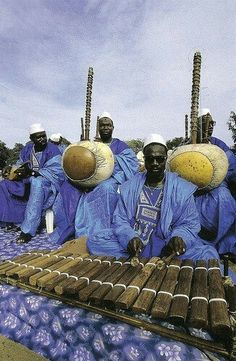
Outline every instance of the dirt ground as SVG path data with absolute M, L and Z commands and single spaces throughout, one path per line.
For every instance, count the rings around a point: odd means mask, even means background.
M 35 353 L 24 346 L 20 344 L 10 340 L 7 338 L 0 335 L 0 360 L 3 361 L 49 361 L 49 360 Z

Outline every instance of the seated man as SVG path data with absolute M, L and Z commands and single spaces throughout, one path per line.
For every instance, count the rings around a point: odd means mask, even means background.
M 213 245 L 220 255 L 229 252 L 235 254 L 236 252 L 236 202 L 229 190 L 225 181 L 219 187 L 207 192 L 196 192 L 195 197 L 196 206 L 200 217 L 201 230 L 199 234 L 204 244 Z
M 118 186 L 131 177 L 138 171 L 138 162 L 135 153 L 130 149 L 126 143 L 116 138 L 112 138 L 114 127 L 113 122 L 109 113 L 105 112 L 100 115 L 98 125 L 98 130 L 100 135 L 101 141 L 110 147 L 114 156 L 115 162 L 114 170 L 111 177 L 107 180 L 100 183 L 93 189 L 87 189 L 86 191 L 81 188 L 77 187 L 68 180 L 64 182 L 61 188 L 54 207 L 54 211 L 57 228 L 50 237 L 60 244 L 64 242 L 75 235 L 78 237 L 82 235 L 88 235 L 98 229 L 109 229 L 112 216 L 118 197 L 117 190 Z
M 62 155 L 65 149 L 66 149 L 67 145 L 62 143 L 62 141 L 63 139 L 61 134 L 59 133 L 53 133 L 55 134 L 51 134 L 49 138 L 49 142 L 50 142 L 56 145 L 60 151 L 60 152 Z
M 229 165 L 228 171 L 226 177 L 225 176 L 225 181 L 235 199 L 236 199 L 236 156 L 228 146 L 228 145 L 218 138 L 212 136 L 216 123 L 212 118 L 210 114 L 210 110 L 208 109 L 202 109 L 202 115 L 200 118 L 202 122 L 202 129 L 203 129 L 208 125 L 207 133 L 207 138 L 208 142 L 219 147 L 220 148 L 224 151 L 228 159 Z M 208 119 L 209 120 L 208 124 L 207 123 L 206 125 Z
M 236 251 L 236 202 L 232 195 L 236 195 L 235 191 L 236 189 L 236 158 L 234 154 L 226 144 L 221 140 L 212 136 L 215 124 L 210 114 L 209 109 L 202 109 L 201 115 L 200 119 L 202 123 L 202 128 L 207 135 L 207 141 L 210 143 L 219 147 L 225 152 L 228 159 L 229 165 L 228 171 L 224 181 L 216 188 L 210 191 L 198 191 L 195 195 L 195 199 L 200 218 L 201 230 L 199 235 L 205 244 L 209 244 L 215 247 L 220 255 L 221 254 L 230 252 L 235 253 Z
M 115 159 L 115 165 L 114 170 L 112 176 L 115 180 L 117 184 L 121 184 L 125 181 L 131 178 L 138 170 L 139 165 L 138 164 L 137 158 L 134 152 L 126 143 L 122 141 L 117 138 L 112 137 L 114 129 L 113 121 L 111 116 L 108 112 L 104 112 L 99 116 L 98 125 L 98 129 L 100 137 L 102 142 L 108 145 L 111 149 Z
M 144 141 L 144 156 L 146 172 L 136 174 L 132 179 L 126 182 L 121 186 L 119 199 L 113 217 L 113 234 L 103 236 L 101 233 L 92 235 L 87 242 L 87 246 L 90 252 L 94 254 L 106 254 L 118 257 L 130 255 L 131 256 L 139 254 L 146 257 L 165 255 L 173 253 L 179 255 L 183 258 L 200 259 L 218 258 L 218 254 L 214 248 L 210 246 L 204 246 L 202 242 L 196 238 L 200 228 L 198 216 L 193 196 L 196 186 L 182 179 L 175 173 L 169 172 L 165 172 L 165 167 L 167 156 L 167 149 L 163 138 L 157 134 L 152 134 Z
M 60 185 L 64 179 L 64 175 L 61 165 L 61 157 L 59 149 L 52 143 L 47 142 L 46 132 L 40 124 L 37 123 L 30 126 L 30 141 L 22 150 L 17 165 L 28 162 L 28 167 L 20 168 L 16 171 L 17 179 L 13 180 L 6 179 L 0 182 L 0 221 L 4 222 L 21 223 L 21 233 L 16 243 L 22 243 L 29 242 L 35 234 L 40 223 L 43 211 L 52 206 Z

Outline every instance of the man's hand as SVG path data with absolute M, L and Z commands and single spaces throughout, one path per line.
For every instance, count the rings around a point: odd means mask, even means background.
M 131 257 L 139 255 L 140 254 L 143 248 L 143 244 L 140 238 L 136 237 L 133 237 L 129 242 L 127 248 L 127 250 Z
M 166 246 L 166 248 L 165 250 L 167 255 L 171 254 L 172 253 L 176 253 L 176 255 L 180 255 L 184 253 L 185 253 L 186 249 L 186 245 L 182 238 L 177 236 L 173 236 L 175 237 L 172 237 Z

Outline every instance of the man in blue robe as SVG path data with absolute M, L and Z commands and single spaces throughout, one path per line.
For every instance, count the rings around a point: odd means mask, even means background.
M 209 121 L 207 132 L 208 137 L 207 138 L 208 142 L 219 147 L 220 148 L 224 151 L 228 159 L 229 165 L 227 174 L 224 180 L 229 188 L 234 197 L 236 198 L 236 157 L 232 150 L 231 150 L 227 144 L 220 139 L 212 136 L 216 123 L 212 118 L 210 112 L 210 110 L 205 108 L 201 110 L 201 115 L 200 119 L 202 123 L 203 130 L 206 126 L 207 119 L 211 119 Z
M 197 237 L 200 227 L 198 215 L 195 204 L 193 195 L 197 187 L 182 179 L 175 173 L 165 172 L 165 167 L 167 156 L 167 149 L 163 138 L 157 134 L 152 134 L 144 141 L 144 156 L 146 172 L 136 174 L 132 179 L 124 183 L 120 189 L 120 196 L 114 214 L 112 227 L 113 231 L 104 235 L 101 231 L 90 236 L 87 242 L 87 246 L 90 252 L 94 254 L 104 254 L 113 255 L 117 257 L 139 255 L 147 257 L 165 255 L 175 253 L 183 258 L 200 259 L 218 258 L 218 254 L 214 248 L 210 246 L 205 246 Z
M 43 211 L 52 206 L 61 183 L 65 179 L 61 165 L 61 157 L 59 149 L 52 143 L 47 142 L 47 137 L 44 129 L 41 124 L 37 123 L 30 126 L 30 142 L 22 149 L 17 166 L 27 162 L 28 167 L 20 168 L 16 171 L 17 176 L 17 180 L 10 180 L 6 179 L 0 182 L 0 221 L 8 223 L 21 223 L 21 233 L 16 243 L 24 243 L 29 242 L 36 232 L 41 220 Z
M 206 121 L 206 115 L 210 118 L 208 129 L 208 140 L 210 143 L 219 147 L 225 152 L 228 159 L 229 165 L 228 171 L 224 180 L 217 188 L 207 192 L 197 192 L 195 198 L 197 209 L 199 213 L 201 228 L 199 235 L 205 244 L 213 245 L 217 250 L 219 254 L 229 253 L 236 253 L 236 200 L 234 199 L 236 195 L 236 158 L 234 154 L 226 144 L 221 140 L 212 136 L 215 124 L 215 122 L 210 115 L 209 109 L 203 109 L 201 113 L 203 128 L 204 128 Z
M 135 154 L 126 143 L 116 138 L 112 138 L 114 127 L 110 113 L 105 112 L 100 115 L 98 123 L 98 129 L 101 141 L 109 146 L 114 156 L 115 163 L 113 173 L 109 179 L 100 183 L 93 189 L 84 190 L 71 184 L 69 180 L 65 181 L 61 188 L 60 192 L 55 203 L 54 209 L 55 219 L 57 227 L 53 234 L 49 236 L 60 244 L 64 242 L 75 235 L 79 237 L 83 235 L 87 236 L 92 233 L 101 228 L 104 230 L 110 228 L 111 221 L 115 206 L 117 202 L 118 196 L 117 190 L 119 185 L 132 177 L 138 170 L 138 162 Z
M 55 133 L 51 134 L 49 138 L 49 142 L 50 142 L 56 145 L 60 151 L 60 152 L 62 155 L 64 151 L 67 147 L 67 145 L 62 143 L 63 138 L 62 137 L 61 133 Z

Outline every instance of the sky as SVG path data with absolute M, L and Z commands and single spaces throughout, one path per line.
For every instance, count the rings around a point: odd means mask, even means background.
M 235 74 L 236 54 L 236 0 L 231 0 L 6 0 L 0 0 L 0 139 L 9 147 L 13 147 L 15 143 L 26 143 L 29 139 L 29 126 L 33 123 L 42 123 L 48 135 L 59 132 L 72 143 L 80 140 L 81 126 L 80 117 L 84 117 L 88 68 L 93 66 L 94 74 L 92 98 L 91 139 L 95 136 L 96 117 L 104 111 L 110 112 L 115 125 L 114 136 L 123 140 L 143 139 L 150 133 L 159 133 L 167 140 L 185 135 L 184 123 L 185 113 L 190 116 L 193 58 L 195 52 L 200 51 L 202 56 L 200 102 L 200 108 L 209 108 L 216 123 L 214 134 L 229 145 L 234 144 L 226 123 L 231 111 L 236 111 L 236 78 Z

